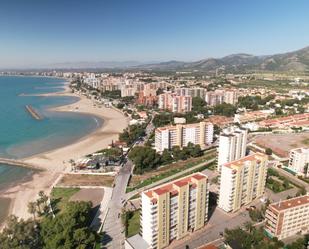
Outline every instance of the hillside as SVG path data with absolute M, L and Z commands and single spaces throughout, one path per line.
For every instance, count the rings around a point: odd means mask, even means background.
M 159 63 L 155 64 L 149 64 L 137 66 L 138 68 L 158 70 L 188 70 L 209 71 L 213 71 L 217 69 L 224 69 L 228 71 L 261 70 L 274 71 L 305 71 L 309 70 L 309 45 L 308 47 L 292 52 L 287 53 L 264 56 L 257 56 L 246 54 L 235 54 L 227 56 L 220 58 L 211 58 L 193 62 L 172 61 Z

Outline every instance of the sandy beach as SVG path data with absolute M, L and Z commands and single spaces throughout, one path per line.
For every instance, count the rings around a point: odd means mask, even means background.
M 67 85 L 64 92 L 45 94 L 43 95 L 48 96 L 62 95 L 69 96 L 77 96 L 81 99 L 75 103 L 69 105 L 58 107 L 53 109 L 54 111 L 82 113 L 92 115 L 104 120 L 103 124 L 96 130 L 72 144 L 50 151 L 46 152 L 23 159 L 24 162 L 30 163 L 44 169 L 44 170 L 33 175 L 32 180 L 20 184 L 5 191 L 0 197 L 6 197 L 11 199 L 11 203 L 9 213 L 17 216 L 21 218 L 26 218 L 30 217 L 27 206 L 28 202 L 36 200 L 38 192 L 42 190 L 49 194 L 56 180 L 65 172 L 69 172 L 71 169 L 71 164 L 68 162 L 72 159 L 75 160 L 86 155 L 107 147 L 113 140 L 117 140 L 120 132 L 128 126 L 128 119 L 119 111 L 112 108 L 103 107 L 99 107 L 93 103 L 93 101 L 83 96 L 71 93 Z

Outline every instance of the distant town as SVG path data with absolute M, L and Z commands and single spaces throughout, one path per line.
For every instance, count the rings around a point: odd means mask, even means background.
M 111 181 L 108 186 L 112 193 L 101 211 L 98 232 L 101 236 L 101 243 L 106 248 L 146 249 L 151 248 L 198 248 L 202 249 L 229 248 L 238 249 L 248 242 L 256 248 L 301 248 L 309 231 L 309 76 L 278 73 L 259 73 L 233 74 L 217 71 L 211 75 L 203 75 L 194 71 L 174 72 L 137 71 L 117 72 L 72 72 L 63 70 L 43 72 L 2 72 L 1 75 L 23 75 L 57 77 L 70 81 L 70 91 L 91 100 L 97 108 L 113 108 L 129 119 L 129 126 L 108 147 L 71 162 L 71 172 L 78 174 L 100 175 Z

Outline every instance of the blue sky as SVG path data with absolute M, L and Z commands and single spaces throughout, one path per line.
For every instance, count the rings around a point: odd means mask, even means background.
M 114 0 L 0 0 L 0 67 L 17 67 L 47 65 L 60 62 L 90 61 L 124 61 L 128 60 L 149 61 L 182 60 L 191 61 L 211 57 L 219 57 L 233 53 L 241 52 L 260 55 L 277 53 L 295 50 L 309 45 L 309 0 L 259 0 L 253 1 L 245 0 Z

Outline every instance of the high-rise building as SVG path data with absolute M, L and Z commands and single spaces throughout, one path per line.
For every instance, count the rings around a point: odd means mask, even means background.
M 221 174 L 219 197 L 218 206 L 222 209 L 227 212 L 234 212 L 241 208 L 241 206 L 249 204 L 253 200 L 260 197 L 264 194 L 266 181 L 267 171 L 267 155 L 260 153 L 255 153 L 232 162 L 228 163 L 222 165 Z
M 226 103 L 234 105 L 238 102 L 238 94 L 236 90 L 225 90 L 224 93 L 224 97 L 223 101 Z
M 199 97 L 203 99 L 205 99 L 205 97 L 207 90 L 204 88 L 177 88 L 176 90 L 175 88 L 175 93 L 179 96 L 184 96 Z
M 306 196 L 301 196 L 271 204 L 267 208 L 265 217 L 266 221 L 265 230 L 267 234 L 271 237 L 276 237 L 280 240 L 298 234 L 307 234 L 309 231 L 309 195 L 304 195 Z
M 218 172 L 220 172 L 222 164 L 230 162 L 236 160 L 245 156 L 246 152 L 247 136 L 248 132 L 247 130 L 232 126 L 223 130 L 219 137 L 218 158 L 218 169 L 217 167 Z
M 205 100 L 209 106 L 214 106 L 220 104 L 222 104 L 224 101 L 224 91 L 222 90 L 218 90 L 214 91 L 210 91 L 206 92 L 205 96 Z
M 188 145 L 188 143 L 192 143 L 195 145 L 200 145 L 202 149 L 207 145 L 211 144 L 213 141 L 214 128 L 212 123 L 206 122 L 199 122 L 201 123 L 187 124 L 179 124 L 172 126 L 160 127 L 155 130 L 155 147 L 157 151 L 162 151 L 165 149 L 171 149 L 175 146 L 184 147 Z
M 168 110 L 172 112 L 183 113 L 188 112 L 192 110 L 192 97 L 190 96 L 179 96 L 175 94 L 169 93 L 163 93 L 158 96 L 158 103 L 159 109 L 164 109 Z
M 168 246 L 173 240 L 177 240 L 182 238 L 194 231 L 203 227 L 208 219 L 208 209 L 209 185 L 207 176 L 200 173 L 196 173 L 191 175 L 146 191 L 141 194 L 141 231 L 142 237 L 150 246 L 150 248 L 155 248 L 160 249 Z
M 236 90 L 228 89 L 218 89 L 214 91 L 209 91 L 205 93 L 205 101 L 206 101 L 208 105 L 213 106 L 224 103 L 232 104 L 233 105 L 237 103 L 238 99 L 238 94 Z
M 289 161 L 288 168 L 295 172 L 298 175 L 308 177 L 309 175 L 309 148 L 295 148 L 297 149 L 292 149 L 289 154 Z

